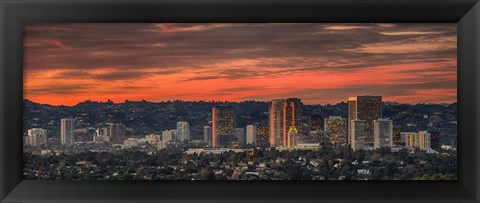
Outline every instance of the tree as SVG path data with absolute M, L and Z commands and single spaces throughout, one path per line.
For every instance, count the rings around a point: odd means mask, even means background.
M 196 179 L 199 180 L 214 180 L 215 178 L 215 173 L 214 175 L 213 171 L 209 170 L 206 168 L 202 168 L 197 172 Z

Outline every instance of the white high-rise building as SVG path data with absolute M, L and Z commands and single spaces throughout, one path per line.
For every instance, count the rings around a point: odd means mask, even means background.
M 389 119 L 376 119 L 378 120 L 374 120 L 374 148 L 388 147 L 392 147 L 393 145 L 393 121 Z
M 211 144 L 212 138 L 212 130 L 211 126 L 204 126 L 204 130 L 203 135 L 205 144 L 206 143 Z
M 350 140 L 351 146 L 351 147 L 354 151 L 362 149 L 364 149 L 365 139 L 364 135 L 365 131 L 365 121 L 363 120 L 351 120 L 350 123 L 350 128 L 351 137 L 350 135 L 351 142 Z
M 39 128 L 28 129 L 28 134 L 26 142 L 26 144 L 34 146 L 42 145 L 46 145 L 47 143 L 47 132 L 45 129 Z
M 257 129 L 255 125 L 247 125 L 246 128 L 246 144 L 256 145 L 257 133 Z
M 190 138 L 189 124 L 186 122 L 180 121 L 182 122 L 177 122 L 177 141 L 181 142 L 188 141 Z
M 64 145 L 70 146 L 74 144 L 74 141 L 75 143 L 74 137 L 75 119 L 67 118 L 63 118 L 65 119 L 61 119 L 61 133 L 60 131 L 61 139 L 61 144 Z

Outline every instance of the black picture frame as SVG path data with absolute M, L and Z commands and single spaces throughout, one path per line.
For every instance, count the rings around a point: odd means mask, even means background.
M 479 180 L 480 164 L 479 160 L 480 72 L 480 5 L 477 0 L 320 0 L 316 1 L 304 0 L 297 1 L 269 0 L 179 0 L 137 1 L 131 0 L 119 1 L 103 0 L 0 0 L 0 53 L 0 183 L 0 201 L 5 202 L 154 202 L 336 202 L 387 202 L 480 202 Z M 458 23 L 458 181 L 453 181 L 32 181 L 22 180 L 22 107 L 23 97 L 22 90 L 23 80 L 22 69 L 23 23 L 74 22 L 80 23 L 99 22 L 254 22 L 274 22 L 371 23 L 375 22 L 390 23 Z

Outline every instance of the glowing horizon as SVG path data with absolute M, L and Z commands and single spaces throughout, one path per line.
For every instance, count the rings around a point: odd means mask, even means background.
M 453 103 L 457 101 L 456 24 L 218 24 L 29 24 L 25 25 L 24 50 L 24 99 L 44 104 L 72 106 L 87 100 L 98 101 L 134 101 L 145 100 L 155 102 L 173 100 L 196 101 L 230 101 L 237 102 L 250 100 L 265 101 L 280 98 L 300 98 L 304 104 L 334 104 L 347 100 L 349 96 L 366 95 L 379 95 L 386 101 L 414 104 L 419 103 Z

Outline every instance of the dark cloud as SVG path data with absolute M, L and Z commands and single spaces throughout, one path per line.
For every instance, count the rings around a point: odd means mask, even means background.
M 286 58 L 295 58 L 305 61 L 301 63 L 289 62 L 283 63 L 282 66 L 301 68 L 315 67 L 319 70 L 324 69 L 340 69 L 355 68 L 375 65 L 396 64 L 401 63 L 405 60 L 416 61 L 455 57 L 455 49 L 430 50 L 419 53 L 387 53 L 377 54 L 354 52 L 349 51 L 374 43 L 393 43 L 402 44 L 415 43 L 427 39 L 436 39 L 456 36 L 456 24 L 397 24 L 392 27 L 383 27 L 376 24 L 363 24 L 359 25 L 345 24 L 336 25 L 322 24 L 230 24 L 226 26 L 195 24 L 169 25 L 173 29 L 184 30 L 167 34 L 156 24 L 32 24 L 26 26 L 25 35 L 27 40 L 25 59 L 26 69 L 31 70 L 70 68 L 95 69 L 101 67 L 110 67 L 118 69 L 144 69 L 162 67 L 166 69 L 183 67 L 198 68 L 208 68 L 211 64 L 220 60 L 243 59 L 259 60 L 263 58 L 279 59 Z M 341 61 L 347 63 L 354 62 L 356 66 L 321 65 Z M 65 47 L 56 47 L 44 42 L 48 39 L 65 45 Z M 334 26 L 339 27 L 360 27 L 362 28 L 331 30 L 326 28 Z M 274 62 L 263 62 L 264 66 L 280 65 Z M 403 33 L 426 33 L 413 35 L 400 35 Z M 385 33 L 396 34 L 397 35 L 385 35 Z
M 430 63 L 435 65 L 416 69 L 400 69 L 396 72 L 416 77 L 400 77 L 394 81 L 395 85 L 372 85 L 344 86 L 338 89 L 313 89 L 291 92 L 306 98 L 322 95 L 323 98 L 343 97 L 347 95 L 374 93 L 387 95 L 400 94 L 406 95 L 422 89 L 443 88 L 442 85 L 452 86 L 452 81 L 440 82 L 447 76 L 456 75 L 456 67 L 450 63 L 456 60 L 456 41 L 457 29 L 456 24 L 366 24 L 281 24 L 156 24 L 152 23 L 124 24 L 103 23 L 99 24 L 57 24 L 42 23 L 38 24 L 26 24 L 24 28 L 24 66 L 27 76 L 44 71 L 55 71 L 59 73 L 52 76 L 60 80 L 77 79 L 87 79 L 99 82 L 110 82 L 131 81 L 155 76 L 186 73 L 182 81 L 206 81 L 221 79 L 235 81 L 248 78 L 273 77 L 296 73 L 309 73 L 322 72 L 323 74 L 348 73 L 365 70 L 378 66 Z M 40 94 L 50 92 L 57 94 L 83 92 L 85 87 L 81 86 L 39 87 L 27 91 Z M 254 89 L 230 88 L 229 92 L 258 90 L 263 87 L 248 87 Z M 228 88 L 217 92 L 227 92 Z
M 262 86 L 251 86 L 249 87 L 243 87 L 227 88 L 223 88 L 218 90 L 218 92 L 240 92 L 247 91 L 262 90 L 266 88 Z
M 447 81 L 439 81 L 423 82 L 403 84 L 380 84 L 356 85 L 352 85 L 335 88 L 313 88 L 302 90 L 294 90 L 280 94 L 273 93 L 275 94 L 256 95 L 252 97 L 241 98 L 247 100 L 251 99 L 268 100 L 276 98 L 283 98 L 294 97 L 301 98 L 304 100 L 314 100 L 318 101 L 325 100 L 329 100 L 343 98 L 342 100 L 346 100 L 353 95 L 380 95 L 386 97 L 392 97 L 406 95 L 413 95 L 418 97 L 417 91 L 425 90 L 444 89 L 449 89 L 454 90 L 457 86 L 457 80 L 449 80 Z M 429 97 L 424 99 L 430 99 Z
M 33 96 L 49 94 L 60 95 L 69 95 L 77 93 L 82 93 L 86 91 L 87 89 L 91 87 L 91 85 L 83 84 L 71 84 L 67 85 L 57 84 L 51 84 L 51 85 L 34 88 L 30 88 L 23 93 L 28 94 Z

